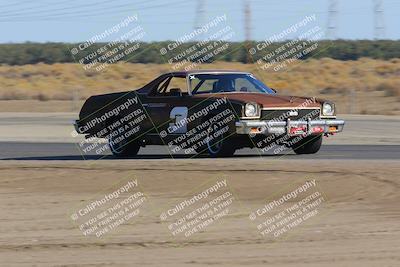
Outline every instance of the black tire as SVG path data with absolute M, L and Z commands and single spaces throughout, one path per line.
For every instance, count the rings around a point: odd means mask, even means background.
M 226 135 L 230 132 L 229 131 L 225 133 L 217 134 L 218 130 L 215 130 L 215 124 L 213 124 L 209 126 L 206 143 L 206 151 L 209 155 L 210 156 L 214 158 L 221 157 L 229 157 L 233 156 L 236 150 L 236 147 L 232 141 L 232 139 L 228 136 Z M 210 137 L 213 136 L 212 138 Z
M 110 136 L 109 140 L 109 146 L 112 153 L 115 157 L 120 158 L 125 158 L 132 157 L 137 155 L 140 149 L 140 145 L 138 142 L 130 140 L 126 140 L 125 138 L 118 142 L 114 140 L 120 136 L 118 135 L 114 136 Z
M 319 151 L 322 144 L 322 135 L 318 135 L 320 136 L 311 136 L 307 137 L 303 140 L 293 146 L 293 149 L 296 154 L 313 154 L 318 152 Z

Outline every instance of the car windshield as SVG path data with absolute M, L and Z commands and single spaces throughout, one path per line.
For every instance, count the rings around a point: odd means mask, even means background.
M 212 74 L 207 74 L 193 74 L 189 75 L 190 86 L 193 95 L 196 94 L 214 93 L 229 92 L 252 92 L 257 93 L 276 94 L 273 90 L 254 77 L 253 75 L 244 73 Z

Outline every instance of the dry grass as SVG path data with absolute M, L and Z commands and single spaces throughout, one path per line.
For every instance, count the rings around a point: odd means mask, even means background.
M 248 64 L 219 62 L 201 65 L 202 69 L 234 69 L 252 72 L 270 86 L 275 88 L 284 93 L 298 95 L 310 95 L 335 100 L 343 112 L 350 113 L 377 114 L 399 114 L 398 104 L 400 95 L 400 59 L 393 59 L 388 61 L 363 58 L 356 61 L 339 61 L 326 58 L 318 60 L 314 59 L 292 63 L 286 70 L 276 72 L 272 70 L 264 71 L 254 64 Z M 165 64 L 130 64 L 123 63 L 112 65 L 102 72 L 84 71 L 80 64 L 60 64 L 48 65 L 44 64 L 15 66 L 0 66 L 0 99 L 7 100 L 18 100 L 35 99 L 40 101 L 84 99 L 91 95 L 110 92 L 123 91 L 138 88 L 162 73 L 172 70 L 172 66 Z

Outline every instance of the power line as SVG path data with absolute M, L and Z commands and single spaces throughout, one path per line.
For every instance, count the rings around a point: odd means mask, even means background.
M 20 21 L 34 21 L 32 20 L 40 21 L 53 20 L 69 18 L 91 17 L 96 16 L 107 14 L 110 14 L 110 10 L 117 8 L 119 9 L 113 12 L 113 14 L 119 13 L 123 13 L 136 11 L 156 8 L 160 7 L 169 6 L 175 4 L 186 4 L 189 2 L 184 0 L 172 2 L 157 5 L 149 6 L 144 6 L 130 10 L 126 10 L 125 4 L 123 10 L 118 10 L 123 6 L 106 7 L 95 9 L 97 11 L 108 10 L 104 12 L 97 12 L 88 13 L 87 11 L 67 12 L 52 14 L 48 16 L 40 16 L 20 17 L 0 19 L 1 22 Z M 143 1 L 139 3 L 144 3 Z M 147 2 L 149 1 L 144 1 Z
M 5 8 L 9 7 L 16 6 L 26 3 L 33 2 L 30 0 L 26 0 L 24 1 L 19 2 L 3 5 L 1 5 L 0 8 Z
M 28 11 L 37 10 L 38 8 L 45 7 L 49 5 L 48 3 L 42 3 L 42 5 L 38 5 L 23 9 L 19 8 L 18 9 L 17 11 Z M 0 14 L 1 16 L 14 15 L 16 10 L 6 10 L 8 11 L 4 11 L 0 12 Z M 70 3 L 77 0 L 65 0 L 63 1 L 54 3 L 53 5 L 57 6 L 58 5 L 66 3 Z M 65 7 L 61 9 L 62 10 L 64 10 Z M 24 2 L 20 2 L 21 4 Z
M 57 16 L 65 14 L 72 14 L 87 13 L 87 11 L 88 11 L 111 10 L 117 8 L 125 7 L 129 7 L 135 4 L 140 4 L 150 2 L 149 0 L 136 3 L 123 4 L 114 6 L 105 6 L 97 8 L 93 8 L 94 5 L 99 5 L 111 2 L 116 2 L 112 0 L 106 0 L 96 3 L 92 3 L 81 5 L 76 5 L 67 7 L 57 8 L 47 9 L 38 11 L 28 12 L 19 12 L 10 14 L 2 15 L 2 18 L 13 17 L 17 17 L 15 18 L 30 16 L 28 15 L 34 14 L 34 17 L 39 17 L 35 15 L 56 11 L 58 11 L 73 10 L 67 12 L 46 14 L 44 15 Z M 81 9 L 85 7 L 93 7 L 89 9 L 91 10 L 84 10 Z

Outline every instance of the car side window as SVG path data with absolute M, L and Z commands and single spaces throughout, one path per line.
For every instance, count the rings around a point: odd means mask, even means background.
M 212 92 L 216 85 L 218 81 L 218 79 L 206 79 L 208 80 L 204 80 L 197 85 L 199 86 L 194 85 L 194 88 L 197 88 L 196 93 L 199 94 L 204 93 L 208 93 Z
M 157 91 L 156 89 L 155 95 L 158 95 L 165 91 L 165 89 L 168 85 L 170 79 L 169 77 L 160 82 L 158 86 L 157 87 Z
M 188 94 L 187 88 L 186 79 L 185 77 L 169 77 L 164 81 L 160 83 L 157 89 L 157 95 L 160 96 L 176 96 Z

